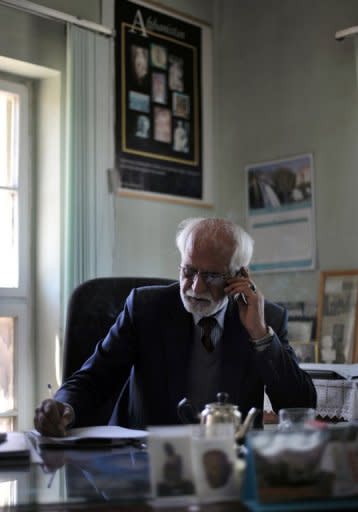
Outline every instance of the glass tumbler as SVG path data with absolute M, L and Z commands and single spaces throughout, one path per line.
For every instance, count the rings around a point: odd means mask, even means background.
M 279 410 L 279 421 L 278 428 L 280 431 L 284 431 L 299 430 L 305 428 L 309 428 L 313 426 L 316 416 L 316 410 L 312 408 L 284 408 Z

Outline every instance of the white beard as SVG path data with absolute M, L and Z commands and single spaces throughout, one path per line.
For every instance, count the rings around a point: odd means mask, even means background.
M 215 314 L 226 304 L 228 300 L 228 296 L 225 296 L 221 299 L 217 301 L 214 301 L 209 293 L 195 294 L 192 290 L 188 289 L 184 294 L 182 290 L 180 290 L 181 297 L 184 307 L 189 313 L 198 315 L 201 317 L 207 316 L 211 316 Z M 192 298 L 198 300 L 190 300 L 190 296 Z

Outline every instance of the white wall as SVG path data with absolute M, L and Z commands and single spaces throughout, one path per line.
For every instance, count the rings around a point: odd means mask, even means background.
M 244 169 L 247 164 L 276 159 L 308 152 L 313 152 L 316 180 L 316 201 L 318 270 L 265 275 L 256 279 L 269 297 L 275 300 L 317 300 L 319 270 L 358 267 L 357 205 L 358 175 L 357 170 L 358 154 L 357 135 L 358 131 L 357 90 L 353 41 L 336 42 L 334 36 L 337 30 L 358 24 L 358 2 L 354 0 L 317 0 L 313 2 L 292 0 L 253 0 L 249 2 L 233 0 L 215 0 L 215 43 L 216 110 L 215 127 L 216 155 L 215 168 L 221 178 L 217 183 L 217 200 L 220 213 L 236 212 L 238 219 L 244 222 Z

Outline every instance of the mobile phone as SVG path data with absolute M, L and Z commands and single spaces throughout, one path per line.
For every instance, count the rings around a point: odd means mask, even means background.
M 235 301 L 239 301 L 241 299 L 244 304 L 247 305 L 248 303 L 246 296 L 244 293 L 238 293 L 234 295 L 234 299 Z M 235 276 L 238 276 L 247 277 L 247 273 L 246 269 L 243 268 L 245 267 L 241 267 L 236 273 Z

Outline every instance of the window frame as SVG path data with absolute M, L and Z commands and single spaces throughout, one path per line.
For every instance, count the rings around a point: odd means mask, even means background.
M 34 387 L 35 381 L 34 372 L 33 327 L 32 320 L 33 309 L 31 271 L 32 252 L 31 245 L 32 213 L 31 207 L 32 203 L 32 143 L 30 125 L 31 117 L 30 113 L 32 94 L 31 82 L 21 83 L 17 81 L 0 76 L 0 90 L 19 95 L 18 169 L 18 225 L 19 273 L 18 288 L 0 287 L 0 316 L 15 317 L 14 332 L 14 390 L 15 408 L 0 415 L 4 417 L 14 417 L 14 430 L 23 430 L 31 428 L 32 422 L 34 402 Z
M 18 219 L 19 231 L 18 235 L 19 261 L 19 278 L 18 287 L 14 288 L 0 287 L 0 298 L 5 298 L 16 297 L 27 298 L 29 293 L 30 259 L 30 238 L 31 220 L 30 199 L 31 195 L 30 182 L 31 157 L 29 135 L 30 131 L 29 126 L 29 95 L 28 86 L 0 78 L 0 90 L 2 90 L 19 95 L 19 117 L 20 121 L 19 125 L 18 144 L 19 148 L 18 163 Z

